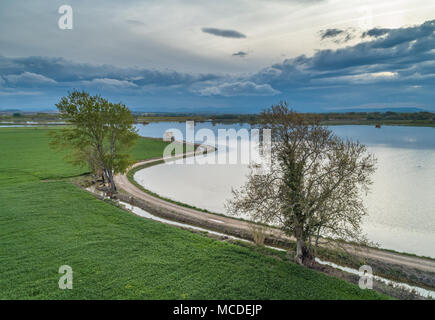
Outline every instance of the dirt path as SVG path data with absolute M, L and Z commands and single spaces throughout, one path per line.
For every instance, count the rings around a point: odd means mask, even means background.
M 208 213 L 178 205 L 153 196 L 143 191 L 130 182 L 126 175 L 119 175 L 114 178 L 117 185 L 125 191 L 136 198 L 141 200 L 162 212 L 171 212 L 175 214 L 171 219 L 183 222 L 192 222 L 206 227 L 208 226 L 212 229 L 219 229 L 224 232 L 223 227 L 229 233 L 233 235 L 236 233 L 240 236 L 242 234 L 250 234 L 250 223 L 231 218 Z M 371 248 L 359 250 L 349 244 L 347 247 L 351 253 L 355 253 L 355 255 L 378 260 L 387 263 L 400 265 L 422 271 L 435 273 L 435 261 L 430 260 Z M 290 239 L 277 229 L 269 228 L 268 232 L 268 236 L 277 239 Z M 133 165 L 132 168 L 163 160 L 161 159 L 154 159 L 139 162 Z

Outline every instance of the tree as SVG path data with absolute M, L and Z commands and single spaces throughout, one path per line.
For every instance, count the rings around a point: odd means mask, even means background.
M 296 238 L 296 248 L 295 261 L 302 265 L 312 265 L 320 238 L 340 240 L 362 242 L 366 241 L 360 229 L 361 220 L 367 213 L 362 200 L 362 192 L 367 192 L 371 181 L 370 176 L 374 172 L 376 159 L 366 151 L 366 147 L 358 142 L 340 139 L 327 128 L 321 125 L 318 119 L 302 115 L 288 109 L 287 103 L 281 103 L 263 112 L 260 116 L 262 129 L 271 129 L 271 166 L 266 168 L 256 165 L 252 165 L 246 184 L 237 190 L 233 190 L 234 197 L 227 204 L 227 209 L 234 214 L 248 214 L 256 221 L 277 225 L 288 235 Z
M 69 148 L 73 151 L 65 157 L 74 165 L 87 166 L 93 173 L 101 175 L 103 181 L 109 183 L 110 193 L 116 192 L 116 187 L 113 176 L 119 173 L 124 173 L 133 162 L 129 151 L 134 144 L 138 136 L 134 126 L 134 119 L 132 113 L 123 103 L 112 103 L 98 95 L 92 96 L 85 92 L 73 91 L 66 97 L 61 98 L 60 102 L 56 104 L 61 116 L 70 126 L 53 133 L 51 145 L 55 148 L 60 149 Z

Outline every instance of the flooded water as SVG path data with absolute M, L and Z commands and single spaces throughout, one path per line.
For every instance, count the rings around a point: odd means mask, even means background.
M 370 240 L 377 242 L 384 248 L 435 257 L 435 129 L 418 127 L 383 127 L 379 129 L 369 126 L 334 126 L 330 128 L 338 135 L 360 141 L 368 146 L 369 150 L 379 159 L 371 192 L 364 200 L 370 214 L 364 222 L 364 229 Z M 214 212 L 226 214 L 224 204 L 226 199 L 231 198 L 231 188 L 237 188 L 243 184 L 248 170 L 247 165 L 236 165 L 162 164 L 136 172 L 135 179 L 146 188 L 162 196 Z M 153 137 L 162 137 L 165 130 L 174 128 L 185 132 L 185 124 L 164 122 L 137 126 L 141 135 Z M 233 129 L 250 128 L 248 124 L 226 125 L 218 125 L 214 126 L 210 123 L 197 123 L 194 131 L 204 128 L 211 128 L 215 133 L 219 129 Z M 229 154 L 238 150 L 218 146 L 218 152 L 207 157 L 215 157 L 223 153 Z

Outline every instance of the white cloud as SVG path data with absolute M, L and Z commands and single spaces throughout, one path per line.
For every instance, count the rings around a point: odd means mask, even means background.
M 136 84 L 129 81 L 124 80 L 120 80 L 108 78 L 98 78 L 90 81 L 83 81 L 82 83 L 86 85 L 92 85 L 108 87 L 129 88 L 133 88 L 138 86 Z
M 397 72 L 378 72 L 376 73 L 371 73 L 370 76 L 376 78 L 391 78 L 399 76 Z
M 342 85 L 351 84 L 364 84 L 377 82 L 384 81 L 388 81 L 397 79 L 400 75 L 396 72 L 376 72 L 374 73 L 365 73 L 353 75 L 348 75 L 318 79 L 312 81 L 313 84 L 344 84 Z
M 280 93 L 279 91 L 274 89 L 268 84 L 257 84 L 253 82 L 249 81 L 239 81 L 228 83 L 228 82 L 200 89 L 199 92 L 201 95 L 206 96 L 218 95 L 227 97 L 236 96 L 270 96 L 275 95 Z
M 0 96 L 31 96 L 38 95 L 42 94 L 42 92 L 36 91 L 29 91 L 15 90 L 7 89 L 4 91 L 0 91 Z
M 42 75 L 30 72 L 24 72 L 18 75 L 9 75 L 5 76 L 8 82 L 15 84 L 54 84 L 57 82 L 56 81 L 52 79 Z

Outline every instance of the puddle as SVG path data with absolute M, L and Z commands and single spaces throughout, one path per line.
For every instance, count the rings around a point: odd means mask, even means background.
M 140 208 L 135 206 L 133 206 L 125 202 L 119 201 L 119 203 L 132 212 L 137 215 L 143 217 L 153 220 L 176 226 L 188 228 L 213 234 L 220 236 L 222 236 L 233 239 L 247 242 L 251 242 L 248 240 L 232 236 L 226 234 L 213 231 L 203 228 L 190 225 L 169 220 L 155 216 Z
M 431 298 L 435 297 L 435 291 L 429 290 L 422 288 L 414 286 L 409 285 L 405 283 L 397 282 L 384 278 L 379 276 L 373 275 L 373 279 L 382 282 L 395 288 L 405 289 L 406 291 L 415 292 L 419 295 L 424 297 Z M 341 266 L 331 262 L 325 261 L 320 260 L 322 259 L 316 258 L 316 262 L 317 262 L 323 265 L 327 265 L 332 267 L 358 276 L 364 275 L 358 270 L 352 268 L 346 267 Z

